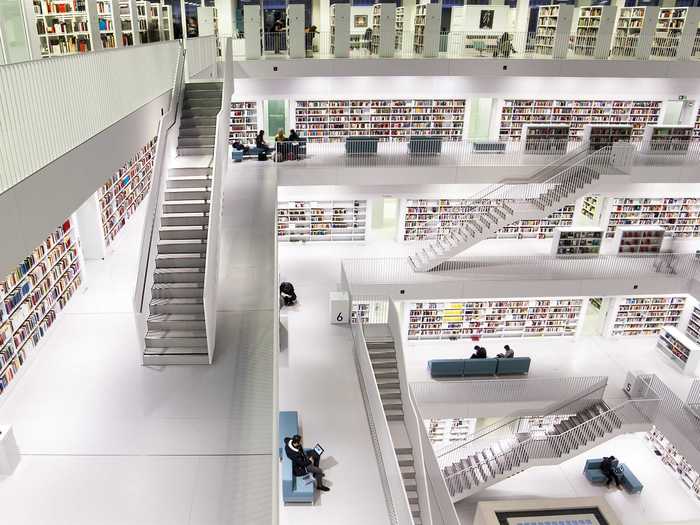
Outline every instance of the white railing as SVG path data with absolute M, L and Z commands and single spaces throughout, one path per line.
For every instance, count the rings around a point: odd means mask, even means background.
M 233 68 L 231 39 L 227 38 L 224 43 L 224 73 L 221 104 L 221 109 L 217 116 L 213 163 L 209 218 L 204 281 L 203 299 L 209 362 L 213 361 L 216 337 L 218 281 L 220 262 L 220 232 L 222 213 L 223 189 L 223 180 L 227 172 L 229 155 L 229 142 L 230 102 L 233 91 Z
M 402 475 L 386 418 L 381 398 L 375 378 L 361 325 L 352 325 L 352 331 L 354 342 L 353 348 L 357 370 L 362 387 L 362 393 L 376 455 L 383 487 L 392 525 L 412 525 L 414 522 L 404 485 Z
M 493 456 L 475 465 L 461 469 L 444 479 L 453 497 L 468 490 L 459 482 L 478 473 L 475 477 L 485 479 L 479 485 L 483 487 L 517 471 L 522 470 L 524 466 L 531 462 L 535 465 L 545 464 L 552 460 L 564 459 L 572 452 L 603 437 L 600 433 L 601 429 L 606 429 L 605 435 L 611 436 L 618 432 L 625 432 L 629 428 L 639 431 L 643 425 L 651 427 L 659 407 L 659 400 L 654 399 L 628 400 L 627 401 L 560 434 L 548 434 L 545 438 L 533 436 L 515 445 L 504 453 Z
M 160 210 L 164 195 L 165 183 L 169 160 L 174 157 L 177 145 L 177 134 L 179 126 L 175 126 L 184 85 L 184 78 L 185 53 L 179 45 L 178 59 L 174 67 L 175 71 L 171 91 L 169 109 L 160 121 L 157 136 L 157 143 L 152 176 L 151 189 L 146 197 L 145 208 L 145 217 L 142 234 L 140 240 L 139 259 L 134 300 L 134 311 L 142 314 L 150 302 L 153 283 L 158 236 L 156 234 L 160 228 Z
M 186 73 L 188 80 L 192 79 L 208 70 L 212 71 L 213 75 L 216 76 L 216 69 L 218 51 L 217 50 L 217 36 L 210 35 L 201 37 L 186 39 Z
M 241 37 L 232 37 L 230 38 L 232 45 L 232 54 L 233 58 L 240 59 L 245 59 L 245 38 Z
M 403 331 L 395 302 L 388 300 L 388 325 L 393 338 L 398 371 L 404 420 L 404 424 L 412 447 L 417 490 L 421 515 L 421 521 L 425 523 L 432 523 L 432 512 L 430 504 L 429 490 L 425 467 L 424 452 L 421 437 L 421 428 L 423 424 L 418 415 L 416 407 L 411 400 L 410 389 L 407 376 L 402 337 Z
M 178 42 L 170 41 L 161 43 L 59 57 L 0 66 L 0 113 L 4 117 L 0 126 L 0 194 L 11 187 L 133 112 L 172 89 L 175 78 L 180 47 Z

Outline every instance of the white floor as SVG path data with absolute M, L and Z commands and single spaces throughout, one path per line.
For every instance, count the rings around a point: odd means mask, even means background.
M 655 455 L 642 434 L 627 434 L 614 439 L 581 455 L 555 466 L 535 467 L 486 489 L 473 497 L 458 502 L 456 506 L 462 525 L 472 525 L 477 501 L 504 499 L 530 499 L 542 497 L 559 498 L 584 497 L 604 497 L 612 507 L 623 525 L 648 525 L 654 523 L 684 522 L 700 519 L 700 501 L 683 483 L 678 475 L 667 466 Z M 632 495 L 623 490 L 590 484 L 582 473 L 586 459 L 600 457 L 612 454 L 629 467 L 642 483 L 644 487 L 640 494 Z
M 223 255 L 228 264 L 221 272 L 221 298 L 215 366 L 141 367 L 142 333 L 138 331 L 130 303 L 136 276 L 138 240 L 143 222 L 143 210 L 126 226 L 105 261 L 87 261 L 87 286 L 62 312 L 34 358 L 7 394 L 0 397 L 0 422 L 12 425 L 23 457 L 14 475 L 0 478 L 0 505 L 4 522 L 13 525 L 158 525 L 270 524 L 275 507 L 272 497 L 272 474 L 278 463 L 271 453 L 272 446 L 274 357 L 272 353 L 273 243 L 273 216 L 262 221 L 253 211 L 264 208 L 264 190 L 274 203 L 274 181 L 240 177 L 226 179 L 227 198 L 222 227 Z M 248 273 L 247 284 L 269 299 L 266 304 L 237 293 L 241 272 Z M 247 207 L 251 213 L 240 223 L 231 211 Z M 269 260 L 266 276 L 259 260 Z M 260 267 L 260 273 L 251 276 L 253 267 Z

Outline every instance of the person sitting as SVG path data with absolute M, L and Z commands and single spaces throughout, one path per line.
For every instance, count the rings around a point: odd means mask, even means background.
M 264 137 L 264 130 L 260 130 L 257 135 L 255 141 L 256 147 L 258 150 L 259 160 L 267 160 L 267 155 L 272 152 L 272 148 L 265 142 Z
M 239 140 L 235 140 L 232 144 L 233 149 L 237 150 L 242 151 L 244 155 L 249 153 L 250 148 L 246 145 L 242 144 Z
M 280 285 L 280 296 L 283 302 L 284 306 L 291 306 L 295 304 L 297 300 L 297 297 L 292 283 L 286 282 L 282 282 Z
M 474 347 L 475 352 L 471 355 L 470 359 L 483 359 L 487 358 L 487 353 L 485 348 L 478 345 Z
M 284 437 L 285 449 L 285 453 L 292 463 L 292 471 L 294 476 L 298 477 L 312 474 L 316 482 L 316 490 L 327 492 L 331 489 L 323 484 L 324 473 L 320 466 L 320 456 L 315 450 L 304 451 L 301 435 L 294 435 L 293 437 Z
M 615 481 L 616 486 L 618 489 L 622 488 L 620 476 L 618 471 L 619 467 L 619 461 L 613 456 L 608 457 L 604 457 L 600 465 L 600 469 L 607 479 L 606 482 L 606 487 L 609 487 L 611 482 Z
M 281 128 L 279 128 L 275 136 L 275 142 L 284 142 L 288 140 L 285 136 L 284 134 L 284 130 Z
M 514 356 L 514 352 L 509 345 L 505 345 L 504 348 L 505 352 L 497 354 L 497 358 L 513 358 Z
M 314 39 L 316 35 L 317 31 L 317 27 L 315 25 L 311 25 L 310 27 L 305 29 L 305 50 L 307 57 L 313 53 Z
M 290 141 L 300 141 L 301 139 L 300 137 L 294 129 L 290 129 L 290 134 L 287 140 Z
M 511 39 L 509 33 L 505 32 L 499 38 L 496 44 L 493 54 L 494 59 L 500 55 L 505 58 L 509 58 L 510 53 L 515 51 L 513 47 Z

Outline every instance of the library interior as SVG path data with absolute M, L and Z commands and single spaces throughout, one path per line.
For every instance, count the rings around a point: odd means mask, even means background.
M 700 525 L 700 2 L 694 0 L 114 0 L 0 0 L 0 515 L 10 525 L 346 525 Z

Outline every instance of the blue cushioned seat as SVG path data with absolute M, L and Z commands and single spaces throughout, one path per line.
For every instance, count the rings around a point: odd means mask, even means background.
M 464 373 L 464 359 L 437 359 L 428 361 L 431 374 L 431 377 L 462 377 Z
M 498 359 L 497 375 L 520 374 L 527 374 L 529 371 L 531 360 L 529 357 L 514 357 L 512 358 L 504 358 Z
M 484 359 L 464 359 L 464 377 L 475 376 L 495 375 L 496 373 L 498 363 L 498 359 L 494 358 L 488 358 Z

